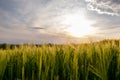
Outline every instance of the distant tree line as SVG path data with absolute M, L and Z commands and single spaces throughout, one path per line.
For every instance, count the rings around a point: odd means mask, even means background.
M 15 46 L 19 47 L 19 45 L 14 45 L 10 44 L 12 45 L 5 43 L 1 44 L 0 45 L 0 49 L 11 49 L 15 48 Z
M 63 44 L 54 44 L 50 43 L 44 44 L 26 44 L 28 43 L 24 44 L 11 44 L 3 43 L 1 44 L 0 45 L 0 49 L 4 49 L 2 50 L 7 49 L 12 49 L 21 47 L 21 45 L 24 46 L 30 46 L 33 47 L 31 46 L 41 47 L 42 45 L 53 46 L 63 46 Z M 120 46 L 119 44 L 120 42 L 120 40 L 111 39 L 107 39 L 97 42 L 93 42 L 97 44 L 98 43 L 104 43 L 102 44 L 110 43 L 114 43 L 114 45 L 118 46 Z M 76 44 L 72 43 L 72 45 L 75 45 L 73 46 L 78 45 L 80 44 Z M 86 44 L 88 43 L 83 43 Z
M 0 49 L 4 49 L 2 50 L 9 49 L 13 49 L 18 48 L 22 46 L 29 46 L 33 47 L 31 46 L 41 47 L 43 44 L 12 44 L 3 43 L 1 44 L 0 45 Z M 47 44 L 45 44 L 43 45 L 52 46 L 55 44 L 49 43 Z

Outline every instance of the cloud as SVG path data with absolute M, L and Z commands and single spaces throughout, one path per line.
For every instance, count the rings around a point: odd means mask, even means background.
M 2 25 L 3 27 L 8 26 L 8 27 L 13 26 L 18 27 L 19 25 L 28 27 L 35 26 L 49 27 L 54 26 L 59 26 L 59 25 L 61 26 L 58 19 L 59 17 L 67 12 L 69 12 L 75 9 L 77 8 L 75 7 L 79 8 L 82 5 L 80 1 L 76 0 L 75 1 L 73 0 L 60 0 L 62 1 L 56 0 L 28 0 L 30 1 L 24 0 L 1 0 L 0 3 L 0 12 L 1 16 L 0 17 L 0 22 L 4 25 Z
M 41 29 L 46 29 L 42 27 L 31 27 L 31 29 L 36 29 L 40 30 Z
M 65 14 L 66 12 L 70 12 L 78 10 L 80 6 L 84 6 L 83 5 L 80 0 L 28 0 L 0 0 L 0 37 L 0 42 L 10 42 L 14 43 L 23 42 L 39 42 L 43 41 L 48 42 L 53 42 L 58 43 L 67 42 L 68 38 L 68 37 L 64 32 L 64 28 L 67 26 L 65 26 L 60 23 L 61 19 L 61 16 Z M 69 38 L 71 42 L 72 41 L 76 41 L 74 40 Z
M 65 28 L 70 26 L 62 24 L 62 21 L 65 19 L 61 17 L 70 13 L 71 14 L 80 12 L 84 10 L 86 5 L 85 6 L 84 0 L 28 0 L 0 0 L 0 40 L 5 41 L 7 42 L 9 39 L 9 42 L 25 42 L 29 41 L 31 42 L 33 41 L 38 42 L 40 41 L 60 43 L 69 41 L 74 42 L 79 42 L 79 40 L 72 38 L 69 37 L 64 30 Z M 110 2 L 110 3 L 114 3 L 115 8 L 114 6 L 113 8 L 113 4 L 107 4 L 107 5 L 102 3 L 104 2 L 104 3 L 108 2 L 104 0 L 102 1 L 100 0 L 95 2 L 92 0 L 86 0 L 86 1 L 88 4 L 90 10 L 94 10 L 97 11 L 102 14 L 117 15 L 118 15 L 117 9 L 119 9 L 118 6 L 119 0 L 116 4 L 114 0 L 110 0 L 114 2 Z M 101 4 L 104 5 L 105 7 L 100 6 Z M 98 19 L 91 18 L 94 19 L 95 21 Z M 101 25 L 103 26 L 107 25 L 106 23 L 105 25 Z M 96 4 L 99 3 L 100 5 Z M 99 23 L 102 24 L 102 23 L 103 22 Z M 104 23 L 104 20 L 103 21 Z M 103 30 L 103 27 L 102 28 Z
M 119 22 L 115 21 L 115 22 L 112 20 L 99 20 L 93 25 L 91 25 L 98 28 L 96 32 L 96 35 L 100 36 L 107 39 L 108 38 L 120 38 L 120 26 Z
M 87 2 L 87 6 L 89 10 L 98 12 L 100 14 L 106 14 L 111 15 L 120 16 L 120 0 L 84 0 Z

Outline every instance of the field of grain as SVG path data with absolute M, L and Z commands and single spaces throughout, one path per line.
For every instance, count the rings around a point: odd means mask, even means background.
M 73 45 L 75 44 L 62 45 L 58 46 L 54 45 L 50 46 L 46 45 L 43 45 L 39 47 L 37 47 L 33 45 L 28 45 L 24 46 L 16 47 L 13 49 L 9 49 L 9 48 L 2 50 L 4 49 L 0 49 L 0 80 L 120 80 L 120 41 L 113 41 L 109 42 L 110 41 L 106 42 L 92 43 L 87 44 Z

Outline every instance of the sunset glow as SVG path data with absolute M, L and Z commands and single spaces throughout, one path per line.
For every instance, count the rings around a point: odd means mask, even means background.
M 65 15 L 64 16 L 63 24 L 69 26 L 66 28 L 66 32 L 68 32 L 68 34 L 74 37 L 83 37 L 87 35 L 91 35 L 91 34 L 95 33 L 95 29 L 90 25 L 92 25 L 92 21 L 91 23 L 88 19 L 87 20 L 84 14 L 74 13 L 73 14 L 69 14 Z

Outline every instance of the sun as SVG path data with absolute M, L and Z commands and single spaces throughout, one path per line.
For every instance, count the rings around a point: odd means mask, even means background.
M 67 14 L 63 16 L 63 20 L 62 23 L 66 26 L 67 26 L 66 30 L 65 31 L 70 35 L 74 37 L 84 37 L 84 36 L 93 34 L 95 31 L 95 29 L 91 26 L 92 24 L 92 22 L 86 18 L 84 14 L 77 13 L 73 13 L 71 14 Z

